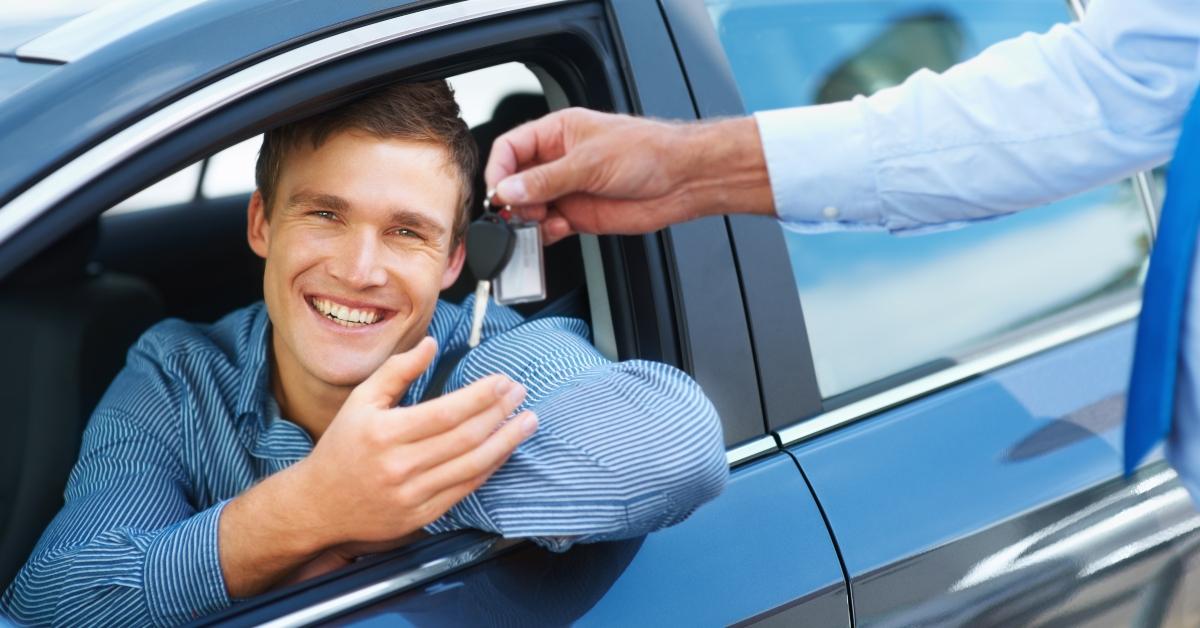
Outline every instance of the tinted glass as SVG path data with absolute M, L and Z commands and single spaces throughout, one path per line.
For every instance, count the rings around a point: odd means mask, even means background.
M 1147 249 L 1145 218 L 1129 183 L 1105 187 L 1045 207 L 953 231 L 903 237 L 882 233 L 797 234 L 785 231 L 796 282 L 804 308 L 820 387 L 825 398 L 856 390 L 864 394 L 892 375 L 903 379 L 956 362 L 987 346 L 1045 324 L 1049 317 L 1073 318 L 1084 308 L 1135 296 Z M 709 0 L 708 6 L 748 111 L 844 100 L 899 83 L 919 68 L 941 71 L 998 41 L 1028 31 L 1041 31 L 1069 18 L 1064 2 L 1053 0 L 848 1 L 762 0 Z

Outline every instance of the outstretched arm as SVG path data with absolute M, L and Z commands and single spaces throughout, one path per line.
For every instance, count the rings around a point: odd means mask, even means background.
M 614 363 L 601 356 L 589 343 L 587 325 L 576 319 L 552 317 L 530 321 L 486 341 L 463 360 L 450 382 L 461 385 L 489 373 L 501 372 L 524 384 L 528 391 L 525 406 L 538 414 L 540 427 L 486 483 L 426 529 L 435 532 L 471 526 L 511 537 L 529 537 L 549 548 L 562 551 L 574 543 L 635 537 L 679 522 L 722 490 L 728 474 L 719 420 L 715 410 L 695 381 L 669 365 L 637 360 Z
M 998 43 L 941 74 L 922 69 L 900 85 L 849 102 L 757 113 L 779 218 L 801 231 L 854 228 L 902 231 L 955 222 L 985 219 L 1053 201 L 1127 176 L 1167 161 L 1177 140 L 1180 122 L 1200 81 L 1200 14 L 1191 0 L 1148 0 L 1134 4 L 1117 0 L 1093 0 L 1081 22 L 1057 25 L 1045 34 L 1027 34 Z
M 804 231 L 863 229 L 901 231 L 992 217 L 1074 194 L 1165 162 L 1177 139 L 1180 121 L 1200 81 L 1200 13 L 1192 0 L 1093 0 L 1083 21 L 1003 41 L 940 75 L 920 70 L 901 85 L 846 102 L 761 112 L 750 118 L 682 125 L 575 109 L 557 112 L 506 133 L 495 141 L 485 175 L 502 202 L 514 204 L 524 217 L 541 221 L 549 242 L 573 233 L 642 233 L 691 218 L 719 213 L 775 214 L 791 227 Z

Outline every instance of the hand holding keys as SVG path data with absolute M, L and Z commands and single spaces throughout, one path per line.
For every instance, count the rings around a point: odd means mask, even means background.
M 484 201 L 484 214 L 470 225 L 467 232 L 467 264 L 478 280 L 468 347 L 479 345 L 486 308 L 494 279 L 496 283 L 496 301 L 501 304 L 516 303 L 545 299 L 545 279 L 540 232 L 536 223 L 511 224 L 493 208 L 494 191 L 489 191 Z

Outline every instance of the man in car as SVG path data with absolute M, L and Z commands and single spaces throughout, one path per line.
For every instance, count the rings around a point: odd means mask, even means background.
M 330 570 L 362 554 L 398 546 L 421 535 L 469 527 L 533 541 L 560 552 L 574 543 L 636 536 L 678 522 L 721 490 L 727 475 L 719 423 L 713 408 L 694 381 L 670 366 L 640 361 L 610 363 L 590 345 L 587 326 L 576 318 L 548 317 L 525 321 L 512 310 L 490 306 L 480 346 L 466 354 L 447 382 L 448 394 L 422 402 L 440 358 L 466 343 L 473 297 L 458 305 L 438 301 L 439 292 L 454 282 L 463 266 L 465 229 L 478 156 L 449 87 L 442 82 L 387 86 L 334 110 L 272 130 L 264 138 L 248 213 L 248 241 L 265 261 L 264 302 L 234 312 L 211 326 L 165 320 L 142 336 L 90 420 L 66 493 L 66 502 L 0 604 L 16 621 L 63 624 L 172 624 L 200 616 L 285 582 Z

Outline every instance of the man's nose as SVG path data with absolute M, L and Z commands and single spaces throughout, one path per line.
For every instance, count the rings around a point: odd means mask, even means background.
M 352 288 L 361 289 L 380 286 L 386 283 L 387 275 L 383 258 L 386 252 L 377 234 L 367 229 L 359 229 L 345 236 L 330 265 L 330 272 L 334 277 Z

